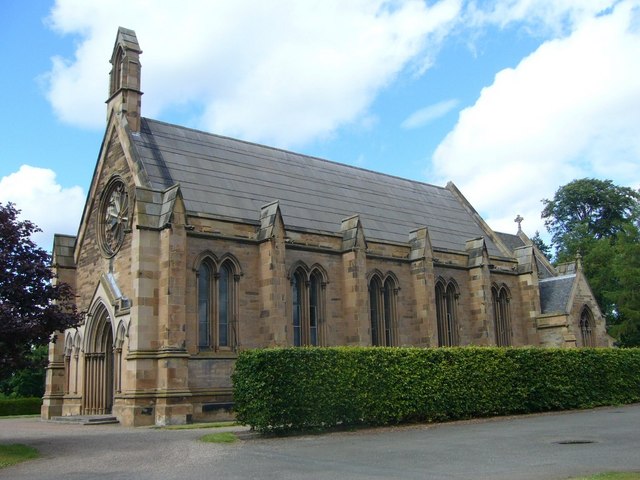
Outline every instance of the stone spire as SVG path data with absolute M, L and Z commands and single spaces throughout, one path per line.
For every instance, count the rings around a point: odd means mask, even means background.
M 139 45 L 134 31 L 125 28 L 119 27 L 111 59 L 112 69 L 110 73 L 109 92 L 109 97 L 107 101 L 107 120 L 113 114 L 118 115 L 121 120 L 126 120 L 131 130 L 136 132 L 140 130 L 141 104 L 142 91 L 140 90 L 141 82 L 141 66 L 139 57 L 142 52 Z

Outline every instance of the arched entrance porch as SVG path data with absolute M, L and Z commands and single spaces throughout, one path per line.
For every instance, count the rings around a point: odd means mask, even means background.
M 84 356 L 84 383 L 82 403 L 82 415 L 99 415 L 111 413 L 114 399 L 114 348 L 112 322 L 105 307 L 101 304 L 89 319 Z

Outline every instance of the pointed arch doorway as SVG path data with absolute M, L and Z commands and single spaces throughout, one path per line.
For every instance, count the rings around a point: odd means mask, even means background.
M 87 415 L 102 415 L 111 413 L 114 400 L 114 345 L 112 323 L 109 315 L 104 306 L 100 305 L 90 319 L 84 354 L 84 384 L 82 406 L 82 414 Z

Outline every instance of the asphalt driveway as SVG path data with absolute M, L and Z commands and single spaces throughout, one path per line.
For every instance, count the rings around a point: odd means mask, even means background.
M 35 447 L 42 453 L 40 459 L 0 470 L 0 478 L 23 479 L 294 479 L 484 479 L 500 480 L 559 479 L 604 471 L 640 471 L 640 405 L 571 412 L 490 419 L 475 421 L 378 429 L 284 438 L 263 438 L 252 436 L 231 445 L 201 443 L 199 437 L 215 430 L 161 430 L 146 428 L 130 428 L 117 425 L 87 426 L 57 424 L 31 419 L 0 419 L 0 443 L 24 443 Z

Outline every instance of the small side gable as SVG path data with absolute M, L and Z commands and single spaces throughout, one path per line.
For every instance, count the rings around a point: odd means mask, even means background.
M 478 267 L 489 264 L 489 258 L 485 241 L 483 237 L 467 240 L 465 249 L 468 255 L 467 267 L 472 268 Z
M 409 258 L 413 261 L 421 259 L 428 259 L 433 262 L 433 250 L 428 227 L 423 227 L 410 232 L 409 243 L 411 247 L 411 250 Z
M 366 249 L 367 245 L 362 224 L 359 215 L 353 215 L 353 216 L 343 219 L 341 223 L 342 243 L 342 250 L 345 251 L 352 250 L 357 248 Z
M 277 231 L 285 229 L 279 205 L 279 201 L 275 201 L 263 206 L 262 205 L 260 216 L 260 228 L 257 236 L 258 240 L 265 240 L 273 237 Z
M 163 229 L 172 223 L 176 202 L 181 199 L 180 188 L 178 184 L 164 191 L 161 191 L 143 187 L 138 187 L 135 189 L 136 195 L 135 207 L 136 211 L 137 225 L 142 228 L 159 229 Z

